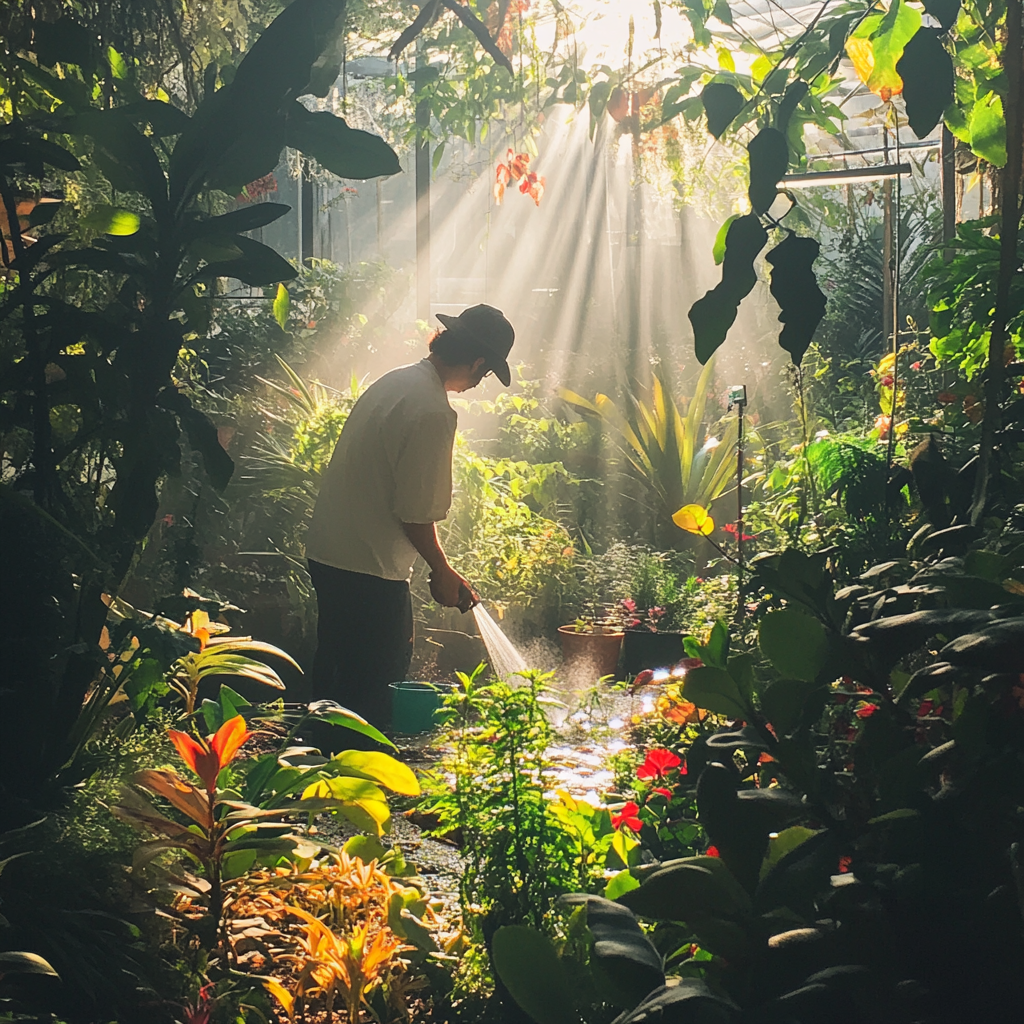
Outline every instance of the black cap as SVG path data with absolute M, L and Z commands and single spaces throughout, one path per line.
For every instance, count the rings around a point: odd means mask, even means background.
M 478 345 L 487 361 L 486 365 L 506 387 L 510 385 L 511 375 L 507 360 L 516 335 L 511 324 L 498 309 L 484 303 L 465 309 L 457 318 L 441 313 L 435 315 L 449 333 L 471 340 Z

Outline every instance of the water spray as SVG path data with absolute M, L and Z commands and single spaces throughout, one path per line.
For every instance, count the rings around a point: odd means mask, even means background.
M 464 584 L 460 584 L 458 609 L 464 614 L 472 611 L 481 638 L 487 651 L 494 673 L 503 680 L 528 669 L 525 660 L 484 607 L 479 596 Z

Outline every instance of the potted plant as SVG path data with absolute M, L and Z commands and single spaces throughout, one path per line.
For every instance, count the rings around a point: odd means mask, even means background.
M 628 598 L 619 602 L 626 615 L 623 649 L 623 672 L 629 675 L 634 675 L 644 670 L 661 668 L 675 665 L 684 657 L 683 633 L 664 629 L 660 628 L 666 623 L 667 609 L 656 605 L 645 610 L 642 618 L 634 599 Z
M 625 631 L 622 616 L 617 609 L 611 609 L 600 615 L 583 615 L 572 624 L 559 627 L 564 666 L 572 673 L 587 671 L 599 678 L 616 674 Z

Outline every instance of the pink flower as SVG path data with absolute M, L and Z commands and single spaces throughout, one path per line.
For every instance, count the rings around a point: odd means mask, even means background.
M 622 808 L 620 812 L 611 815 L 612 824 L 615 829 L 619 829 L 624 825 L 636 832 L 639 832 L 643 824 L 638 815 L 640 808 L 635 802 L 629 801 Z
M 636 774 L 638 779 L 645 780 L 663 779 L 668 771 L 679 766 L 683 762 L 675 753 L 663 748 L 648 751 L 644 764 L 637 768 Z
M 920 370 L 922 365 L 921 361 L 916 361 L 910 365 L 910 369 L 916 371 Z
M 630 613 L 635 612 L 637 606 L 636 601 L 630 598 L 626 598 L 621 600 L 620 604 L 624 610 Z

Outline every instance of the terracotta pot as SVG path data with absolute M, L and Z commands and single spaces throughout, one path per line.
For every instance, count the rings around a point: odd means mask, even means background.
M 616 673 L 624 636 L 624 632 L 592 633 L 577 632 L 574 626 L 563 626 L 558 629 L 562 646 L 563 662 L 566 669 L 574 673 L 588 672 L 595 679 Z

